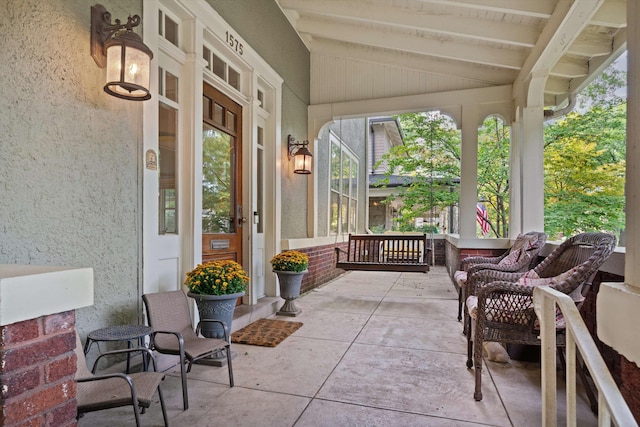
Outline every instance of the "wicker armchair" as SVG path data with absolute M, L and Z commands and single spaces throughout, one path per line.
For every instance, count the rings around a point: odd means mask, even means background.
M 518 236 L 511 248 L 501 255 L 496 257 L 490 257 L 476 256 L 464 258 L 461 262 L 461 270 L 454 274 L 454 283 L 458 291 L 458 321 L 462 320 L 463 306 L 465 299 L 465 289 L 468 278 L 478 271 L 486 269 L 508 272 L 525 272 L 531 269 L 537 264 L 539 252 L 545 244 L 547 239 L 547 234 L 540 232 L 530 232 Z M 517 259 L 512 263 L 500 262 L 516 252 Z
M 492 341 L 531 345 L 540 345 L 538 323 L 533 307 L 532 295 L 534 286 L 517 283 L 526 273 L 507 273 L 494 270 L 483 270 L 473 275 L 467 284 L 466 295 L 477 295 L 477 306 L 475 328 L 471 328 L 471 316 L 467 328 L 468 352 L 467 368 L 475 367 L 475 400 L 482 400 L 481 379 L 483 341 Z M 590 281 L 602 264 L 609 258 L 616 246 L 616 236 L 604 233 L 583 233 L 572 237 L 561 244 L 533 270 L 542 279 L 548 279 L 546 284 L 559 291 L 568 294 L 578 292 L 584 284 Z M 557 343 L 559 347 L 564 347 L 564 334 L 559 332 Z

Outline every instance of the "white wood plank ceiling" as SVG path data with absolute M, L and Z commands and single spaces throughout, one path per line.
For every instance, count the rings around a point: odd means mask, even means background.
M 320 91 L 314 96 L 314 84 L 326 91 L 329 85 L 348 85 L 349 80 L 335 81 L 336 75 L 319 71 L 323 62 L 325 69 L 338 61 L 365 64 L 387 70 L 394 68 L 396 81 L 401 76 L 414 76 L 415 81 L 420 81 L 412 73 L 426 73 L 428 81 L 439 81 L 440 88 L 426 84 L 417 91 L 464 89 L 511 84 L 516 88 L 526 83 L 531 75 L 547 77 L 544 101 L 547 107 L 562 107 L 570 95 L 578 92 L 626 49 L 626 0 L 276 0 L 311 53 L 312 61 L 312 102 L 347 101 L 368 96 L 362 91 L 349 92 L 344 86 L 340 95 L 323 99 Z M 403 95 L 396 86 L 388 95 Z M 385 77 L 364 76 L 370 80 L 381 80 Z M 314 78 L 328 80 L 320 83 L 313 83 Z M 380 92 L 370 90 L 372 96 L 380 96 Z M 342 73 L 358 68 L 351 65 Z

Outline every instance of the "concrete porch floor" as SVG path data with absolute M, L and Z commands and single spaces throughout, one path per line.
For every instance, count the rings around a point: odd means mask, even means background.
M 270 348 L 233 344 L 231 349 L 238 354 L 233 361 L 235 387 L 229 389 L 227 367 L 194 366 L 188 380 L 190 408 L 183 412 L 179 370 L 170 369 L 162 386 L 170 422 L 174 426 L 407 426 L 541 426 L 540 363 L 512 361 L 506 364 L 486 362 L 483 372 L 483 402 L 473 400 L 473 371 L 466 368 L 466 341 L 462 333 L 462 324 L 456 320 L 457 295 L 444 267 L 436 267 L 427 273 L 351 272 L 299 298 L 296 303 L 303 313 L 296 318 L 276 317 L 283 320 L 298 321 L 305 324 L 277 347 Z M 132 409 L 128 407 L 90 413 L 80 419 L 78 425 L 95 427 L 135 425 Z M 582 392 L 578 399 L 578 426 L 598 425 Z M 144 426 L 162 426 L 162 416 L 159 402 L 155 402 L 140 418 Z M 232 326 L 236 330 L 256 319 L 255 313 L 241 313 Z M 559 425 L 564 425 L 564 393 L 558 391 Z M 557 383 L 564 384 L 560 373 Z

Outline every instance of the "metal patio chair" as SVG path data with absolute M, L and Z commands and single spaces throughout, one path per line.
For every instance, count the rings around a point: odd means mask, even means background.
M 135 348 L 105 352 L 99 356 L 94 364 L 94 372 L 99 360 L 103 357 L 116 354 L 130 354 L 136 352 L 142 352 L 142 357 L 148 357 L 154 371 L 146 371 L 128 374 L 118 373 L 112 373 L 96 375 L 88 370 L 82 344 L 76 332 L 76 345 L 75 352 L 77 359 L 77 370 L 75 380 L 77 384 L 76 396 L 78 417 L 85 413 L 131 405 L 133 408 L 136 425 L 140 426 L 140 406 L 143 414 L 145 409 L 150 407 L 154 395 L 157 390 L 162 411 L 165 427 L 169 425 L 163 396 L 160 385 L 165 377 L 164 373 L 155 372 L 155 361 L 150 350 L 146 348 Z
M 221 320 L 201 319 L 196 330 L 194 330 L 186 294 L 182 290 L 146 294 L 142 297 L 145 305 L 149 324 L 154 330 L 152 337 L 152 348 L 159 353 L 179 356 L 179 362 L 181 373 L 184 411 L 188 409 L 187 373 L 191 371 L 193 362 L 210 357 L 221 352 L 226 353 L 230 387 L 234 386 L 230 344 L 230 336 L 227 326 Z M 224 339 L 206 338 L 199 336 L 200 325 L 205 322 L 219 323 L 224 330 Z

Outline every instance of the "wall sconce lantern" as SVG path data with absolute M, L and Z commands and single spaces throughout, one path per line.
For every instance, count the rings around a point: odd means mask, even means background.
M 311 174 L 312 154 L 308 149 L 309 141 L 297 142 L 292 135 L 288 135 L 288 155 L 289 161 L 293 156 L 294 160 L 294 173 L 299 174 Z
M 141 20 L 140 15 L 129 16 L 126 24 L 121 24 L 120 20 L 116 18 L 115 23 L 111 23 L 111 14 L 100 4 L 91 7 L 91 54 L 99 68 L 107 68 L 106 77 L 105 92 L 122 99 L 142 101 L 150 99 L 149 84 L 150 61 L 153 57 L 152 51 L 145 45 L 140 36 L 131 30 L 140 24 Z

